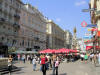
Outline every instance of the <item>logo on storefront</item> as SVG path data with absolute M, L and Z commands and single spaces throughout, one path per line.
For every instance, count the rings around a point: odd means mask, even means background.
M 87 26 L 87 22 L 83 21 L 81 24 L 82 27 L 86 27 Z

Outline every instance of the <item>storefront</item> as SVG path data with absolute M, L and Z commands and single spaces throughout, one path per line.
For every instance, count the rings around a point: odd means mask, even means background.
M 4 43 L 0 43 L 0 57 L 7 57 L 8 55 L 8 46 L 3 44 Z

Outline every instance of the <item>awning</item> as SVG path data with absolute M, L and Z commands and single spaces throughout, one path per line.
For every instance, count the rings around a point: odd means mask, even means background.
M 86 50 L 89 50 L 94 47 L 92 46 L 86 46 Z
M 21 51 L 18 50 L 12 53 L 19 54 L 30 54 L 39 53 L 36 51 L 23 51 L 19 50 Z

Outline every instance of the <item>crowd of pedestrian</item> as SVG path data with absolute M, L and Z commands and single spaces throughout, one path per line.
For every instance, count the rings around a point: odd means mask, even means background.
M 94 62 L 92 63 L 97 63 L 97 61 L 100 65 L 100 53 L 92 53 L 88 54 L 86 53 L 82 53 L 78 55 L 72 54 L 66 54 L 68 55 L 64 54 L 40 54 L 34 55 L 36 54 L 32 55 L 28 55 L 22 54 L 23 55 L 18 54 L 17 57 L 18 61 L 22 60 L 24 64 L 25 63 L 27 62 L 25 62 L 26 60 L 30 62 L 30 64 L 34 65 L 31 67 L 33 67 L 33 71 L 37 71 L 37 65 L 40 65 L 39 68 L 40 66 L 39 70 L 44 74 L 42 75 L 46 75 L 46 71 L 48 70 L 52 70 L 52 75 L 58 75 L 59 64 L 63 62 L 67 62 L 67 63 L 71 62 L 75 62 L 76 60 L 81 59 L 81 62 L 83 62 L 87 63 L 87 61 Z
M 65 56 L 57 54 L 50 55 L 48 54 L 34 55 L 24 55 L 26 54 L 20 55 L 19 54 L 17 55 L 18 61 L 22 60 L 24 64 L 25 63 L 27 62 L 25 62 L 26 60 L 31 62 L 29 63 L 33 65 L 32 68 L 33 66 L 33 71 L 36 71 L 37 67 L 37 64 L 40 64 L 40 71 L 44 74 L 42 75 L 46 75 L 46 71 L 48 70 L 52 70 L 52 75 L 58 75 L 58 69 L 59 65 L 65 58 Z
M 84 53 L 81 53 L 80 56 L 82 62 L 87 62 L 87 60 L 91 60 L 89 61 L 95 64 L 97 63 L 100 64 L 100 53 L 99 52 L 97 53 L 92 53 L 88 54 Z

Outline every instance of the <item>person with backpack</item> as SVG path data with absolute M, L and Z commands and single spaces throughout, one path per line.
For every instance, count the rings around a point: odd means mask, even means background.
M 45 57 L 45 53 L 41 59 L 41 64 L 43 75 L 46 75 L 46 69 L 47 71 L 46 63 L 48 60 L 46 56 Z

